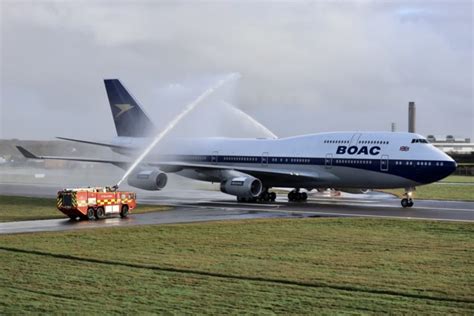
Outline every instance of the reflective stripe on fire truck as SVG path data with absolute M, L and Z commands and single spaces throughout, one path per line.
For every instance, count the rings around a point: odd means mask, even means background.
M 72 205 L 73 207 L 77 207 L 77 199 L 76 192 L 73 192 L 72 195 Z
M 129 201 L 127 200 L 126 202 L 125 200 L 121 201 L 120 199 L 109 199 L 99 200 L 98 198 L 97 203 L 99 205 L 106 205 L 117 204 L 122 202 L 124 203 Z

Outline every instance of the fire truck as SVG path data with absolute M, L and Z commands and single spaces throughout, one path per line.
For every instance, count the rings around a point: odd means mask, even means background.
M 128 216 L 129 212 L 136 207 L 136 194 L 132 192 L 116 191 L 116 187 L 91 187 L 83 188 L 65 189 L 57 193 L 57 209 L 72 219 L 78 218 L 91 220 L 96 219 L 102 219 L 108 216 L 118 214 L 123 218 Z

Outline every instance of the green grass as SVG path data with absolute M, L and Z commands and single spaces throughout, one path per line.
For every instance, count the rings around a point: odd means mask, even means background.
M 56 200 L 49 198 L 17 197 L 19 196 L 4 196 L 0 195 L 0 222 L 28 220 L 43 219 L 66 218 L 66 216 L 56 209 Z M 138 204 L 137 208 L 131 212 L 134 213 L 140 213 L 170 209 L 162 206 L 150 205 L 142 205 Z
M 420 314 L 433 315 L 460 314 L 473 315 L 474 308 L 474 224 L 462 223 L 347 218 L 343 219 L 294 219 L 221 222 L 198 224 L 99 229 L 64 232 L 8 235 L 0 236 L 0 314 L 47 313 L 101 314 L 106 313 L 189 313 L 226 314 L 231 313 L 278 314 L 354 314 Z
M 474 183 L 474 176 L 458 176 L 454 175 L 456 176 L 450 176 L 440 181 L 440 182 L 453 183 Z
M 433 184 L 416 187 L 416 190 L 414 194 L 414 199 L 450 200 L 474 201 L 474 185 L 452 184 L 443 184 L 435 183 Z M 404 194 L 404 189 L 394 189 L 392 190 L 382 190 L 382 191 L 394 194 L 400 197 Z

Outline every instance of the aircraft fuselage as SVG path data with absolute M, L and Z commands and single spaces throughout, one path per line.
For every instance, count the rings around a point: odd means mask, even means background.
M 437 181 L 451 174 L 457 168 L 454 160 L 430 144 L 421 135 L 410 133 L 367 132 L 332 132 L 277 139 L 250 139 L 216 138 L 180 139 L 170 140 L 158 145 L 146 160 L 161 162 L 176 162 L 189 163 L 212 167 L 208 170 L 194 170 L 190 168 L 175 171 L 180 175 L 199 180 L 216 182 L 229 176 L 218 167 L 232 167 L 245 173 L 245 169 L 256 170 L 265 187 L 286 187 L 309 188 L 329 187 L 336 188 L 401 188 L 412 187 Z M 146 138 L 129 138 L 117 137 L 113 144 L 131 147 L 126 150 L 114 150 L 131 156 L 151 141 Z M 294 176 L 274 176 L 278 172 Z

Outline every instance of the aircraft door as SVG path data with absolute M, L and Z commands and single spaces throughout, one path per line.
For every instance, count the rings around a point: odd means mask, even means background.
M 353 135 L 350 142 L 349 146 L 356 146 L 358 144 L 358 140 L 359 140 L 362 134 L 361 133 L 357 133 Z
M 381 171 L 388 171 L 389 167 L 389 156 L 387 155 L 382 155 L 380 163 L 380 167 Z
M 325 160 L 325 167 L 328 169 L 332 168 L 332 158 L 333 158 L 332 154 L 327 154 Z
M 262 166 L 268 166 L 269 161 L 267 160 L 269 160 L 268 156 L 269 158 L 269 154 L 268 152 L 264 152 L 263 154 L 262 152 L 261 162 Z
M 211 162 L 213 164 L 217 164 L 218 160 L 218 151 L 214 151 L 213 153 L 212 151 Z

